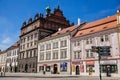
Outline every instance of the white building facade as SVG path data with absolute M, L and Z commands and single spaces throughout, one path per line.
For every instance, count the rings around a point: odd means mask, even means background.
M 1 51 L 0 58 L 0 72 L 5 72 L 6 62 L 6 51 Z
M 120 73 L 120 52 L 119 43 L 119 39 L 118 35 L 119 35 L 118 31 L 117 22 L 117 16 L 115 15 L 108 18 L 106 18 L 93 22 L 89 23 L 84 26 L 83 25 L 83 29 L 79 30 L 75 36 L 75 37 L 71 39 L 71 46 L 72 52 L 71 50 L 72 56 L 72 75 L 76 75 L 93 76 L 99 76 L 100 72 L 99 71 L 99 66 L 98 53 L 96 52 L 92 52 L 92 46 L 110 46 L 110 54 L 106 56 L 102 56 L 100 61 L 101 71 L 102 76 L 107 76 L 108 70 L 110 74 L 110 76 L 117 77 L 115 76 L 119 77 Z
M 71 37 L 70 32 L 74 29 L 78 27 L 74 26 L 73 27 L 61 30 L 62 31 L 59 31 L 56 33 L 44 39 L 39 41 L 38 46 L 38 65 L 37 69 L 38 67 L 38 72 L 42 74 L 44 73 L 45 75 L 45 73 L 48 74 L 70 74 L 71 72 L 70 73 L 71 69 L 71 68 L 70 64 L 71 65 L 70 61 L 71 63 L 70 56 L 71 58 L 70 53 L 70 39 Z
M 19 50 L 19 46 L 17 44 L 16 46 L 12 46 L 9 48 L 7 50 L 6 65 L 6 69 L 7 67 L 6 71 L 9 72 L 17 72 L 18 68 L 18 58 Z

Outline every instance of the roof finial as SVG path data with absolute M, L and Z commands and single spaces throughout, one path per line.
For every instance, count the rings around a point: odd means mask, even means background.
M 60 9 L 60 1 L 58 0 L 58 7 L 56 8 Z
M 49 15 L 50 15 L 51 10 L 49 6 L 47 7 L 46 8 L 46 14 Z

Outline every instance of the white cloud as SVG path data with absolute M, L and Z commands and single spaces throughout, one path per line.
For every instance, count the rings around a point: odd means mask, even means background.
M 6 38 L 1 42 L 4 44 L 8 44 L 13 41 L 8 37 Z

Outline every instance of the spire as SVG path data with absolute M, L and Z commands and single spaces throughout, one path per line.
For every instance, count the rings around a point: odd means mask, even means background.
M 46 8 L 46 15 L 50 15 L 51 10 L 49 6 L 47 7 Z

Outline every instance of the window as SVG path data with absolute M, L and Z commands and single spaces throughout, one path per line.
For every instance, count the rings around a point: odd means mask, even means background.
M 33 68 L 35 68 L 35 62 L 33 62 Z
M 35 40 L 34 45 L 37 45 L 37 41 L 36 42 Z
M 53 45 L 53 49 L 59 48 L 58 47 L 58 42 L 54 42 Z
M 28 36 L 27 38 L 28 42 L 30 40 L 30 36 Z
M 46 66 L 46 71 L 49 72 L 50 72 L 50 68 L 51 70 L 50 66 Z
M 31 35 L 31 41 L 33 39 L 33 35 Z
M 28 50 L 26 53 L 26 58 L 28 58 Z
M 30 57 L 32 57 L 32 49 L 30 52 Z
M 41 53 L 40 54 L 40 60 L 44 60 L 44 52 L 43 52 Z
M 54 50 L 56 51 L 53 51 L 53 59 L 58 59 L 58 50 Z
M 102 35 L 100 39 L 101 39 L 101 42 L 104 42 L 104 37 Z
M 51 52 L 50 51 L 46 53 L 46 60 L 50 60 L 51 58 Z
M 23 46 L 23 49 L 25 49 L 25 43 Z
M 74 59 L 80 59 L 81 58 L 80 55 L 81 54 L 80 51 L 75 51 L 74 54 Z
M 27 48 L 29 48 L 29 43 L 27 43 Z
M 108 35 L 105 35 L 105 41 L 108 41 L 109 40 Z
M 67 45 L 67 40 L 63 40 L 62 42 L 61 40 L 61 47 L 66 47 Z
M 92 44 L 93 42 L 92 43 L 92 38 L 90 38 L 86 40 L 86 44 Z
M 108 35 L 104 35 L 100 37 L 100 41 L 102 42 L 106 42 L 109 41 L 109 36 Z
M 89 40 L 87 38 L 86 43 L 87 44 L 89 44 Z
M 111 65 L 102 65 L 101 66 L 102 73 L 106 73 L 108 69 L 108 67 L 106 66 L 109 66 L 111 74 L 112 73 L 117 73 L 118 72 L 117 65 L 113 65 L 115 64 Z
M 95 72 L 94 67 L 94 65 L 86 65 L 86 72 Z
M 34 38 L 37 38 L 37 33 L 35 33 L 34 36 Z
M 46 50 L 50 50 L 51 48 L 51 44 L 46 44 Z
M 36 50 L 34 50 L 34 56 L 36 56 Z
M 67 58 L 67 49 L 62 49 L 60 55 L 61 55 L 61 59 Z
M 33 42 L 31 42 L 30 46 L 31 45 L 32 48 Z
M 40 45 L 40 51 L 44 51 L 44 45 Z
M 80 44 L 80 42 L 79 41 L 75 41 L 74 44 L 74 46 L 79 46 Z
M 43 71 L 44 70 L 44 66 L 39 66 L 39 71 Z
M 94 56 L 92 51 L 90 50 L 86 50 L 86 57 L 89 58 L 93 58 Z
M 24 40 L 24 44 L 26 40 L 26 39 L 25 37 Z

